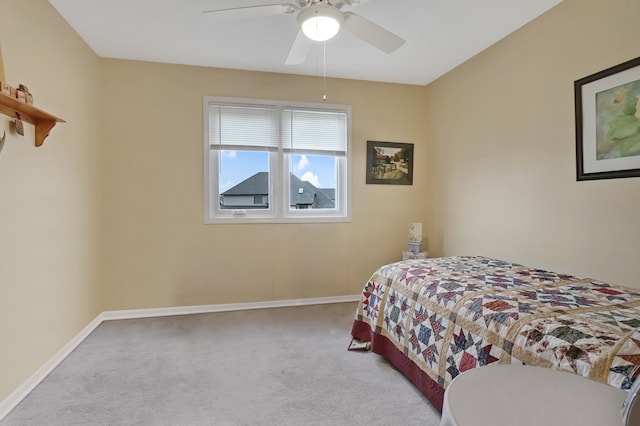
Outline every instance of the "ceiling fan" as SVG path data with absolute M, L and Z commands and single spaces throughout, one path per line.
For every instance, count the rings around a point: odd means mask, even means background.
M 239 19 L 278 15 L 291 15 L 296 14 L 300 29 L 289 51 L 285 64 L 289 65 L 300 64 L 304 61 L 314 41 L 324 41 L 334 37 L 341 28 L 386 53 L 392 53 L 404 44 L 405 40 L 389 31 L 355 13 L 341 10 L 344 6 L 355 6 L 371 0 L 296 0 L 293 2 L 207 10 L 202 13 L 211 14 L 220 19 Z

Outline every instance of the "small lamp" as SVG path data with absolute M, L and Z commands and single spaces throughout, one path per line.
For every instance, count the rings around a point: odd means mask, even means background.
M 318 3 L 301 11 L 298 15 L 297 20 L 301 27 L 304 34 L 310 39 L 316 41 L 325 41 L 330 39 L 337 34 L 344 20 L 342 13 L 334 7 L 323 3 Z

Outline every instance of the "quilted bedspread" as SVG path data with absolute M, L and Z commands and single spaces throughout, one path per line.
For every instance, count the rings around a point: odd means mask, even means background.
M 371 277 L 364 288 L 352 330 L 353 338 L 371 342 L 371 349 L 389 359 L 441 410 L 444 388 L 461 372 L 496 362 L 505 363 L 522 363 L 568 371 L 628 390 L 640 371 L 640 290 L 634 290 L 593 280 L 560 274 L 484 257 L 463 256 L 402 261 L 380 267 Z

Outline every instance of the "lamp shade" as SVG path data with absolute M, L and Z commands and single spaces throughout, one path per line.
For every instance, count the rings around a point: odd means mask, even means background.
M 326 4 L 318 3 L 301 11 L 298 15 L 298 21 L 304 34 L 313 41 L 325 41 L 330 39 L 337 34 L 344 20 L 342 13 L 336 8 Z

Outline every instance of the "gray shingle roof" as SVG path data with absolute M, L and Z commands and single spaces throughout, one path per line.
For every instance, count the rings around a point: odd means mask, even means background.
M 292 173 L 290 178 L 291 184 L 291 205 L 310 205 L 315 203 L 315 208 L 331 208 L 335 207 L 335 203 L 320 190 L 308 181 L 302 181 Z M 302 192 L 300 192 L 300 188 L 302 188 Z
M 259 172 L 250 177 L 224 192 L 220 195 L 267 195 L 269 187 L 268 172 Z
M 319 191 L 323 193 L 326 197 L 335 203 L 335 189 L 333 188 L 318 188 Z
M 319 189 L 309 182 L 300 180 L 297 176 L 291 173 L 290 177 L 291 205 L 311 205 L 315 203 L 315 208 L 335 208 L 335 189 L 329 188 Z M 259 172 L 250 177 L 224 192 L 220 195 L 227 196 L 266 195 L 268 195 L 269 182 L 268 179 L 268 172 Z

